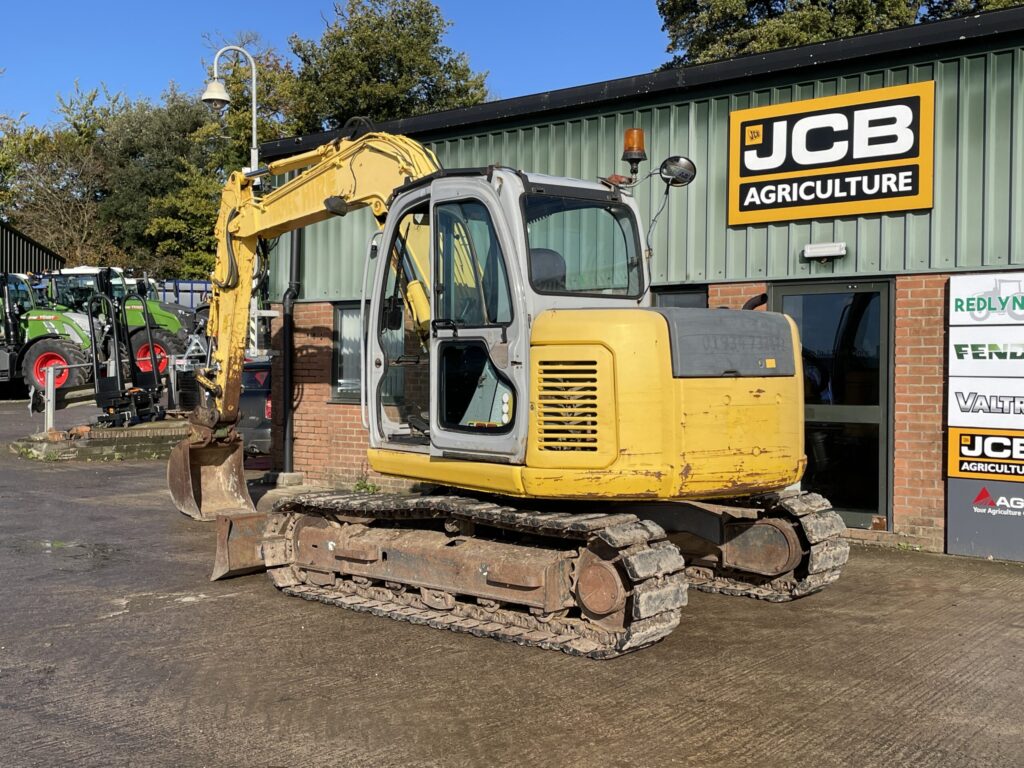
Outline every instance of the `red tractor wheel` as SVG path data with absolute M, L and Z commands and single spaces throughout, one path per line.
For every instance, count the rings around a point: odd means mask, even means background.
M 54 381 L 56 388 L 62 387 L 66 382 L 69 374 L 67 368 L 68 362 L 66 358 L 58 352 L 44 352 L 35 359 L 32 369 L 32 375 L 36 385 L 40 388 L 45 385 L 46 377 L 45 369 L 56 366 L 60 366 L 54 376 Z
M 165 373 L 171 356 L 181 354 L 183 350 L 173 337 L 162 330 L 152 329 L 148 337 L 146 331 L 142 329 L 134 334 L 131 339 L 137 368 L 141 372 L 147 373 L 152 371 L 152 359 L 149 338 L 152 337 L 152 351 L 155 355 L 159 373 Z
M 88 379 L 88 372 L 83 368 L 71 368 L 66 366 L 83 365 L 86 361 L 86 356 L 80 347 L 62 339 L 46 338 L 38 341 L 26 351 L 22 366 L 23 377 L 27 384 L 41 390 L 45 388 L 46 370 L 54 366 L 60 366 L 55 373 L 54 383 L 57 390 L 84 385 Z
M 168 354 L 165 349 L 158 343 L 153 342 L 152 353 L 148 342 L 141 344 L 137 351 L 137 365 L 140 371 L 149 373 L 152 369 L 152 354 L 155 354 L 159 372 L 162 373 L 166 371 Z

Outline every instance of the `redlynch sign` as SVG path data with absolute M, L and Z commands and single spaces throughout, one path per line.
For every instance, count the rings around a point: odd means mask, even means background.
M 933 177 L 934 81 L 736 111 L 730 114 L 729 225 L 736 225 L 932 208 Z

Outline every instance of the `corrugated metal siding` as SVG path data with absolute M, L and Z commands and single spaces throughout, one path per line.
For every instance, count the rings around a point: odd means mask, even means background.
M 667 284 L 857 276 L 1024 266 L 1024 45 L 1006 50 L 990 51 L 739 92 L 702 94 L 697 98 L 454 137 L 430 143 L 446 168 L 501 164 L 550 174 L 589 178 L 622 171 L 620 139 L 626 126 L 645 128 L 650 168 L 668 154 L 687 154 L 698 166 L 698 179 L 686 190 L 674 190 L 655 234 L 652 270 L 656 284 Z M 936 80 L 935 159 L 935 194 L 933 211 L 727 228 L 726 224 L 728 115 L 733 110 L 923 81 Z M 357 299 L 366 241 L 374 226 L 367 215 L 322 223 L 307 239 L 303 299 Z M 846 241 L 849 255 L 829 264 L 802 263 L 800 253 L 808 242 Z M 651 181 L 636 191 L 646 217 L 661 201 L 663 184 Z M 279 296 L 286 284 L 280 257 L 272 289 Z
M 347 300 L 358 299 L 369 238 L 378 228 L 368 208 L 348 214 L 342 219 L 333 219 L 307 227 L 304 234 L 303 253 L 300 263 L 300 301 Z M 271 263 L 269 289 L 272 300 L 279 300 L 287 287 L 290 250 L 290 235 L 280 236 L 271 254 Z
M 35 242 L 12 227 L 0 222 L 0 271 L 24 273 L 56 269 L 63 266 L 65 260 L 57 254 Z

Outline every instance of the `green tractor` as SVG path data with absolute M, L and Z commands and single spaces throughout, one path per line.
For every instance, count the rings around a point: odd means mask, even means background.
M 22 378 L 26 385 L 41 389 L 45 386 L 46 369 L 52 366 L 60 366 L 55 374 L 55 385 L 58 390 L 69 389 L 87 384 L 91 375 L 88 367 L 66 367 L 71 366 L 84 366 L 90 360 L 90 344 L 88 318 L 84 314 L 59 305 L 47 305 L 39 302 L 26 275 L 13 273 L 0 273 L 0 382 L 8 382 Z
M 46 291 L 51 301 L 87 313 L 90 299 L 95 292 L 104 292 L 111 301 L 121 301 L 130 293 L 137 292 L 145 298 L 152 325 L 148 335 L 144 332 L 146 323 L 140 299 L 129 299 L 125 306 L 132 352 L 144 372 L 151 367 L 149 341 L 150 337 L 160 373 L 166 372 L 169 356 L 183 354 L 187 347 L 188 337 L 195 327 L 195 312 L 187 307 L 163 302 L 151 297 L 153 283 L 149 280 L 136 281 L 126 277 L 120 268 L 77 267 L 43 275 Z

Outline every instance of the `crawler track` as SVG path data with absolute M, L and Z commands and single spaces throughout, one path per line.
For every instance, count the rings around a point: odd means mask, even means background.
M 849 544 L 841 538 L 846 529 L 842 520 L 827 500 L 815 493 L 782 493 L 759 497 L 755 502 L 764 509 L 767 516 L 781 517 L 792 522 L 807 546 L 807 552 L 802 563 L 793 571 L 771 580 L 746 574 L 698 567 L 687 567 L 686 573 L 690 586 L 704 592 L 751 597 L 772 602 L 786 602 L 817 592 L 838 579 L 849 554 Z
M 678 625 L 687 590 L 684 559 L 659 526 L 630 514 L 581 514 L 531 512 L 457 496 L 408 496 L 323 493 L 305 495 L 277 504 L 268 524 L 267 537 L 287 540 L 303 516 L 319 516 L 343 525 L 382 521 L 442 520 L 448 525 L 484 531 L 489 528 L 512 532 L 512 537 L 528 542 L 540 537 L 548 544 L 555 540 L 564 549 L 599 551 L 619 572 L 628 596 L 617 626 L 587 618 L 579 607 L 554 615 L 540 616 L 513 604 L 485 605 L 474 598 L 456 594 L 453 607 L 442 610 L 425 604 L 419 592 L 336 574 L 332 585 L 309 584 L 302 570 L 290 564 L 268 569 L 275 584 L 287 594 L 385 617 L 598 659 L 609 658 L 651 645 L 666 636 Z

